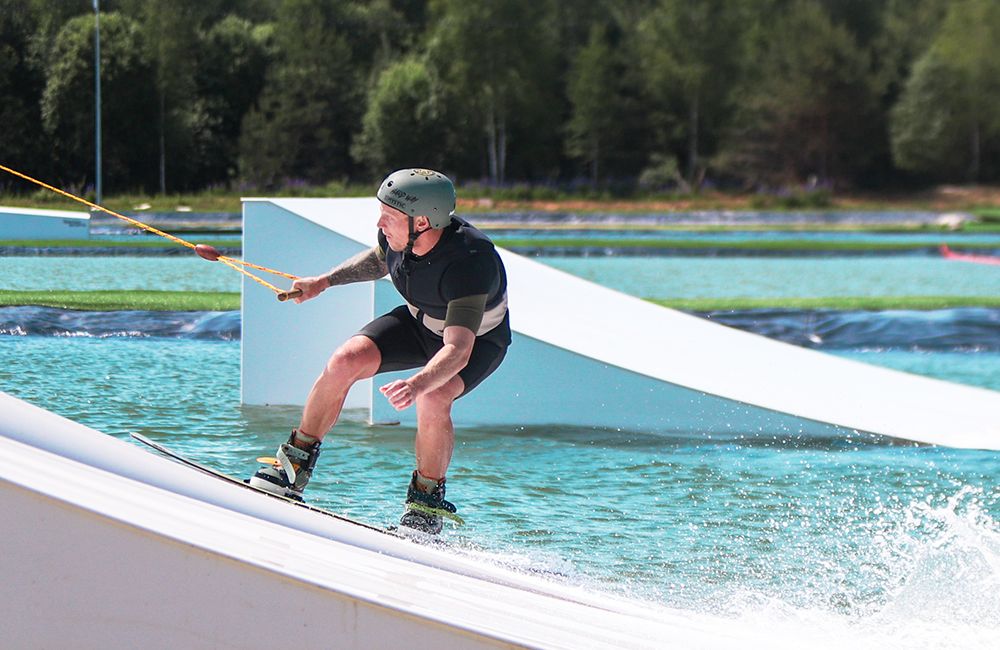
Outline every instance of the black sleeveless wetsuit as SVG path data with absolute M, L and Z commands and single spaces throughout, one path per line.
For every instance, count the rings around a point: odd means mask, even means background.
M 464 394 L 470 391 L 498 367 L 511 341 L 511 334 L 507 309 L 507 283 L 505 269 L 491 241 L 481 232 L 460 218 L 453 217 L 451 224 L 445 228 L 441 238 L 431 251 L 422 256 L 393 251 L 380 230 L 378 237 L 380 253 L 384 253 L 390 279 L 407 303 L 376 319 L 359 332 L 374 341 L 383 355 L 379 372 L 423 367 L 443 345 L 442 333 L 445 325 L 462 324 L 449 321 L 449 304 L 473 295 L 486 296 L 485 309 L 469 362 L 459 374 L 465 385 Z

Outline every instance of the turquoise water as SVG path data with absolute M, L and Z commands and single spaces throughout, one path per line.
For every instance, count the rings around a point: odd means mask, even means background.
M 765 434 L 755 439 L 669 438 L 647 433 L 565 428 L 460 429 L 448 490 L 468 524 L 446 532 L 450 541 L 516 567 L 555 573 L 565 580 L 696 611 L 738 617 L 804 618 L 818 625 L 884 631 L 885 626 L 923 626 L 916 647 L 990 647 L 1000 632 L 1000 453 L 883 444 L 855 439 L 784 439 Z M 231 342 L 125 338 L 0 337 L 0 389 L 123 439 L 136 430 L 229 473 L 247 475 L 256 456 L 269 452 L 296 422 L 299 410 L 239 407 L 239 345 Z M 412 459 L 412 431 L 402 427 L 368 427 L 349 414 L 328 438 L 309 495 L 313 502 L 368 521 L 387 524 L 398 516 Z M 896 354 L 890 365 L 915 367 L 934 359 L 930 369 L 943 378 L 976 379 L 993 387 L 1000 354 Z M 851 352 L 856 359 L 875 353 Z
M 636 296 L 655 298 L 794 297 L 823 296 L 942 295 L 993 296 L 1000 294 L 1000 266 L 976 265 L 922 257 L 807 258 L 684 258 L 623 256 L 591 258 L 541 257 L 538 261 Z M 0 288 L 19 290 L 72 288 L 78 290 L 117 289 L 240 291 L 240 275 L 224 266 L 193 258 L 126 257 L 0 257 Z M 293 272 L 308 274 L 314 270 L 302 269 Z
M 155 290 L 240 292 L 242 275 L 219 263 L 212 263 L 192 255 L 184 258 L 139 256 L 103 257 L 69 256 L 21 257 L 0 257 L 0 289 L 25 291 L 32 290 Z
M 766 298 L 799 297 L 939 295 L 994 296 L 1000 294 L 1000 267 L 954 262 L 938 258 L 877 256 L 854 258 L 831 257 L 771 258 L 626 257 L 540 258 L 546 264 L 626 293 L 649 298 L 714 298 L 753 297 Z
M 837 638 L 847 634 L 909 648 L 992 648 L 1000 646 L 1000 453 L 915 446 L 860 438 L 796 439 L 764 432 L 756 438 L 706 439 L 697 433 L 667 437 L 647 432 L 544 427 L 475 429 L 460 426 L 448 490 L 468 525 L 445 532 L 450 542 L 497 562 L 552 574 L 561 580 L 773 629 L 777 639 L 788 643 L 792 629 Z M 122 439 L 136 430 L 236 476 L 250 474 L 257 456 L 270 453 L 298 421 L 299 409 L 243 407 L 239 404 L 239 343 L 230 341 L 132 337 L 0 336 L 0 389 Z M 619 259 L 545 261 L 644 296 L 765 295 L 795 285 L 795 295 L 828 295 L 879 279 L 876 292 L 937 293 L 997 292 L 997 277 L 974 265 L 957 265 L 948 280 L 934 279 L 948 264 L 924 269 L 895 259 L 802 260 Z M 328 438 L 308 495 L 313 503 L 383 525 L 397 519 L 412 465 L 412 430 L 404 427 L 368 427 L 350 412 Z M 0 288 L 186 288 L 240 289 L 235 272 L 192 258 L 0 258 Z M 1000 390 L 1000 352 L 843 350 L 841 356 Z

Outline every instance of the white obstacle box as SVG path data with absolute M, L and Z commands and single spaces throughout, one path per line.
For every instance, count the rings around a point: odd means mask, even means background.
M 691 434 L 848 435 L 855 431 L 919 442 L 967 448 L 1000 449 L 1000 393 L 876 367 L 789 345 L 717 324 L 616 292 L 506 251 L 501 251 L 508 275 L 513 345 L 499 370 L 471 394 L 456 402 L 455 416 L 459 425 L 562 425 Z M 244 279 L 242 391 L 245 404 L 301 404 L 332 351 L 368 321 L 402 302 L 388 279 L 372 283 L 332 288 L 316 299 L 299 305 L 277 302 L 272 292 Z M 378 203 L 373 199 L 248 199 L 244 201 L 244 256 L 249 260 L 300 275 L 316 275 L 376 244 Z M 358 383 L 348 396 L 347 407 L 364 409 L 370 421 L 416 423 L 413 408 L 397 414 L 376 390 L 398 373 Z
M 87 212 L 0 207 L 0 240 L 44 240 L 59 239 L 68 240 L 89 238 L 90 216 Z

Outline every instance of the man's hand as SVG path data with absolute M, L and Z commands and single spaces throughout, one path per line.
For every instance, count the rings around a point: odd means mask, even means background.
M 408 381 L 402 380 L 396 380 L 381 387 L 380 391 L 397 411 L 403 410 L 414 404 L 415 392 L 412 386 Z
M 292 285 L 292 290 L 301 290 L 302 294 L 294 299 L 294 302 L 301 303 L 317 296 L 330 286 L 328 278 L 325 276 L 318 276 L 301 278 L 294 281 Z

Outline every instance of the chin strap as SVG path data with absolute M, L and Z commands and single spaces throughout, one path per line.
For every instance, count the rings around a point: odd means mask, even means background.
M 417 231 L 415 229 L 415 217 L 408 216 L 408 239 L 404 254 L 412 256 L 412 249 L 417 239 L 423 234 L 434 228 L 429 226 L 423 230 Z
M 408 256 L 412 256 L 412 250 L 417 238 L 425 231 L 415 231 L 415 221 L 414 217 L 410 216 L 408 218 L 408 240 L 404 255 Z

